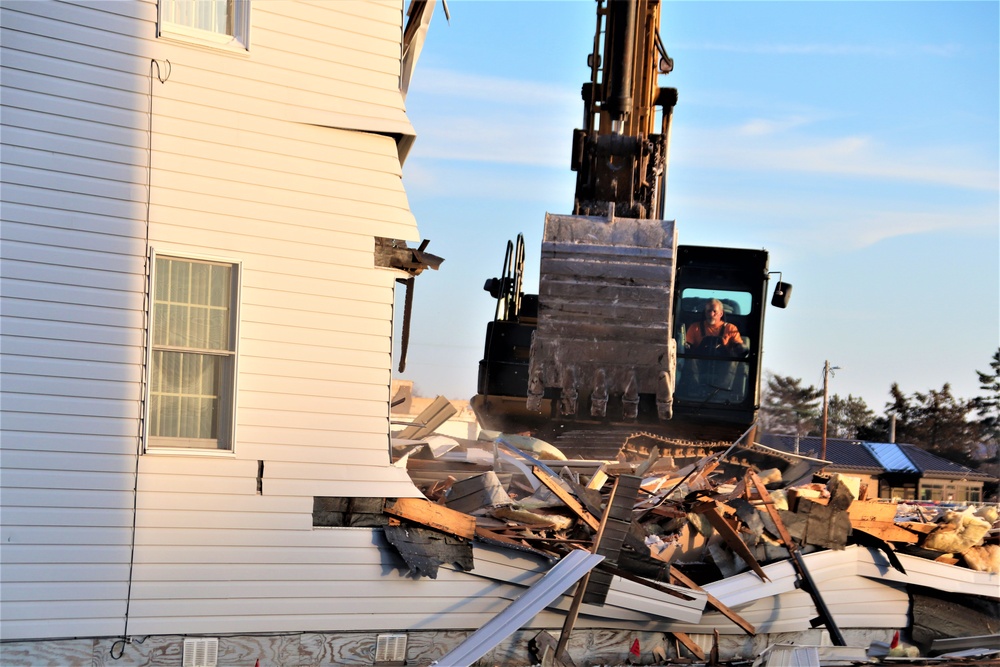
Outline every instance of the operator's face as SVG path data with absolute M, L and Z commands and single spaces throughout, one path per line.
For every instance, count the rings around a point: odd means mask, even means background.
M 723 315 L 722 307 L 718 303 L 710 302 L 705 305 L 705 318 L 708 323 L 714 325 L 718 324 L 721 320 Z

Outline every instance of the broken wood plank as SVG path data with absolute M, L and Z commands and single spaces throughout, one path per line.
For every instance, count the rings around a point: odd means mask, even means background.
M 897 512 L 897 503 L 887 503 L 875 501 L 864 501 L 856 500 L 848 507 L 848 513 L 851 519 L 852 523 L 858 521 L 894 522 Z
M 623 519 L 631 515 L 631 510 L 634 506 L 641 478 L 623 474 L 617 478 L 611 492 L 592 546 L 591 552 L 617 564 L 617 556 L 621 549 L 629 523 Z M 564 653 L 581 606 L 585 599 L 588 603 L 602 605 L 610 587 L 610 577 L 604 573 L 597 573 L 601 576 L 595 582 L 596 591 L 589 590 L 593 568 L 582 577 L 577 585 L 572 602 L 566 616 L 556 653 L 557 657 Z
M 719 534 L 733 552 L 740 556 L 763 581 L 770 581 L 766 574 L 757 561 L 753 554 L 731 525 L 723 516 L 718 508 L 717 503 L 711 502 L 703 504 L 700 508 L 695 508 L 695 512 L 702 514 L 707 518 L 712 526 Z
M 450 509 L 424 499 L 410 498 L 402 498 L 392 501 L 387 499 L 384 510 L 386 514 L 410 521 L 451 534 L 471 540 L 475 535 L 475 518 L 470 515 Z
M 853 528 L 868 533 L 888 542 L 899 542 L 913 544 L 918 543 L 922 537 L 922 534 L 910 531 L 892 522 L 876 521 L 864 521 L 852 519 L 851 523 Z
M 905 522 L 896 522 L 897 525 L 907 530 L 926 535 L 934 531 L 939 525 L 935 523 L 928 523 L 907 521 Z
M 587 488 L 600 491 L 609 478 L 607 471 L 607 464 L 603 464 L 594 474 L 588 483 Z
M 778 535 L 786 548 L 790 550 L 794 549 L 794 544 L 784 524 L 781 520 L 778 511 L 773 503 L 767 490 L 761 479 L 753 471 L 749 471 L 748 477 L 764 504 L 766 510 L 773 521 L 778 531 Z
M 538 466 L 533 466 L 532 470 L 535 476 L 575 514 L 592 528 L 596 533 L 600 526 L 600 521 L 582 506 L 583 505 L 567 491 L 546 471 Z
M 686 648 L 699 660 L 704 661 L 706 656 L 701 648 L 687 633 L 681 632 L 669 632 L 668 634 L 672 636 Z M 680 658 L 679 653 L 677 658 Z
M 756 633 L 756 628 L 731 609 L 677 569 L 678 568 L 672 567 L 669 575 L 673 583 L 681 584 L 693 590 L 706 593 L 707 598 L 707 603 L 732 621 L 749 635 L 753 637 Z

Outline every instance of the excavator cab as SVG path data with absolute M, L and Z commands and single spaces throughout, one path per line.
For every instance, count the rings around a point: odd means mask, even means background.
M 753 423 L 758 405 L 761 368 L 761 347 L 768 276 L 768 256 L 766 251 L 696 246 L 679 246 L 675 286 L 674 335 L 677 348 L 676 383 L 674 397 L 674 412 L 677 417 L 688 420 L 729 422 L 741 425 Z M 705 323 L 705 306 L 714 302 L 722 306 L 722 329 L 727 336 L 708 335 L 716 331 Z

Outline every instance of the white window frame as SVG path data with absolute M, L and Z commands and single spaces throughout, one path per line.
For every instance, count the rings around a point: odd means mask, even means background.
M 190 455 L 231 456 L 235 455 L 236 435 L 237 388 L 239 349 L 239 330 L 241 305 L 242 263 L 234 259 L 181 252 L 160 251 L 150 249 L 150 262 L 146 341 L 146 364 L 143 421 L 144 451 L 148 453 L 164 453 Z M 232 272 L 231 276 L 228 350 L 203 353 L 227 357 L 230 361 L 228 377 L 223 378 L 219 399 L 218 438 L 212 439 L 174 438 L 157 436 L 150 434 L 151 400 L 153 381 L 153 353 L 158 350 L 186 351 L 182 349 L 153 344 L 157 273 L 156 262 L 158 258 L 197 263 L 205 263 L 229 266 Z
M 232 30 L 232 35 L 218 33 L 168 21 L 164 17 L 164 4 L 172 0 L 158 0 L 157 6 L 158 10 L 157 31 L 158 37 L 182 41 L 190 44 L 238 52 L 245 52 L 250 50 L 250 20 L 251 0 L 229 0 L 232 13 L 230 19 Z

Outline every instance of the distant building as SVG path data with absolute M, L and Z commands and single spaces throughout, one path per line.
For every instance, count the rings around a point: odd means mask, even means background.
M 960 465 L 909 444 L 863 442 L 859 440 L 827 438 L 825 457 L 822 456 L 822 438 L 812 436 L 806 437 L 778 434 L 764 434 L 760 439 L 761 444 L 780 450 L 831 461 L 825 470 L 829 472 L 839 472 L 862 477 L 877 488 L 877 497 L 947 502 L 970 503 L 983 503 L 983 484 L 997 480 L 990 475 Z

